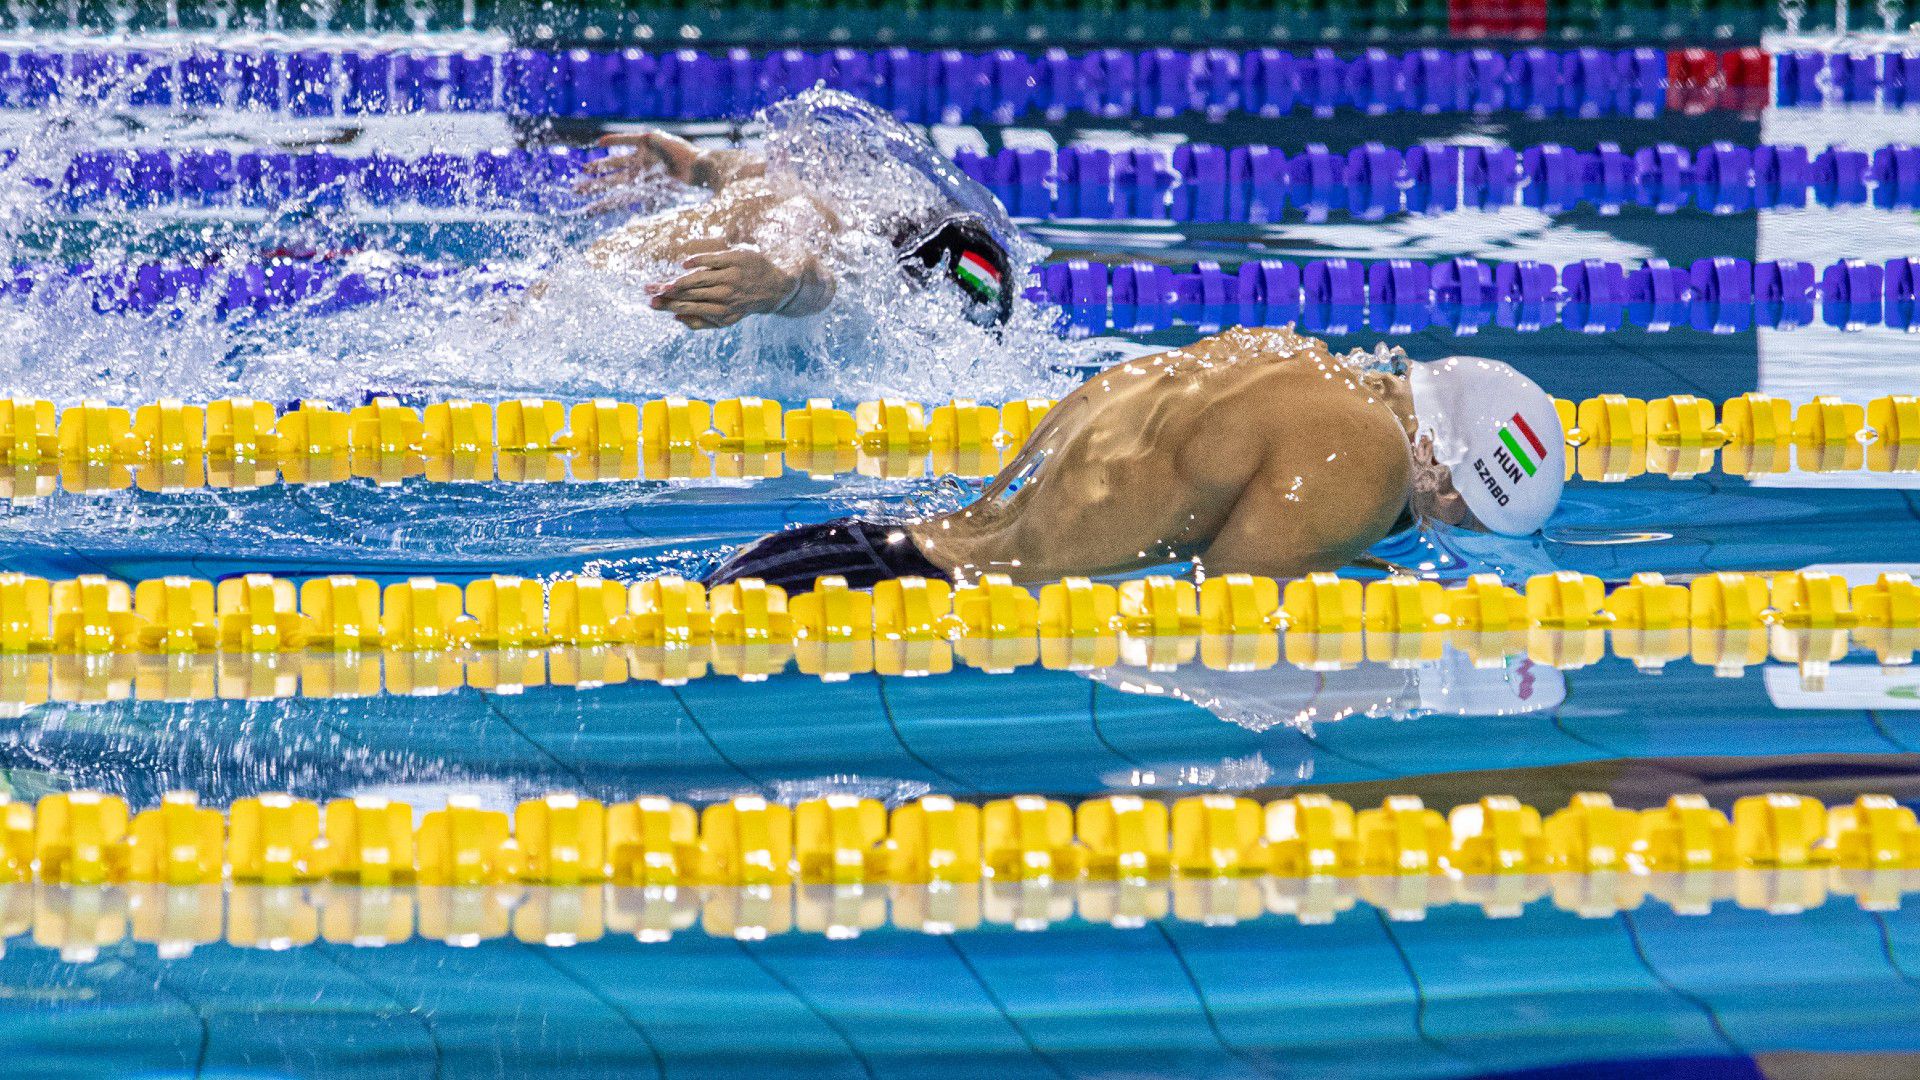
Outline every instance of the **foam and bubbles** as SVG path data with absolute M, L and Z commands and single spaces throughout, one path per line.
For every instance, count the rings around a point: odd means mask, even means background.
M 655 394 L 868 397 L 883 393 L 928 399 L 1059 394 L 1072 380 L 1058 373 L 1074 356 L 1052 331 L 1052 312 L 1019 303 L 1012 325 L 993 333 L 967 322 L 954 298 L 916 290 L 893 268 L 891 247 L 879 241 L 897 221 L 945 201 L 982 213 L 1011 240 L 1014 266 L 1028 266 L 1045 252 L 1016 233 L 995 204 L 900 123 L 845 95 L 814 89 L 763 116 L 769 182 L 813 193 L 854 229 L 827 252 L 840 284 L 829 309 L 806 319 L 750 318 L 725 331 L 691 331 L 647 305 L 644 284 L 677 276 L 676 266 L 613 274 L 589 267 L 581 252 L 584 239 L 614 223 L 563 211 L 533 222 L 490 221 L 482 248 L 431 277 L 405 279 L 379 301 L 341 310 L 324 294 L 293 308 L 224 318 L 210 300 L 180 303 L 150 315 L 98 312 L 86 283 L 57 283 L 0 301 L 0 377 L 11 391 L 67 401 L 89 396 L 127 405 L 159 397 L 359 400 L 369 393 L 636 397 Z M 351 211 L 295 201 L 276 208 L 259 221 L 183 220 L 139 209 L 68 220 L 56 192 L 74 151 L 127 136 L 127 112 L 110 92 L 66 97 L 0 178 L 0 257 L 17 262 L 90 261 L 98 274 L 159 257 L 206 266 L 235 265 L 276 249 L 325 253 L 332 270 L 365 270 L 399 258 L 392 233 L 370 228 Z M 661 206 L 698 197 L 662 180 L 645 202 Z M 169 140 L 165 124 L 148 117 L 136 140 L 149 144 Z

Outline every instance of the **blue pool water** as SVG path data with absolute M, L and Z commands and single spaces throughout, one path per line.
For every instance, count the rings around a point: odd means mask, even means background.
M 1290 879 L 751 888 L 0 885 L 0 1053 L 11 1075 L 50 1077 L 880 1076 L 1785 1077 L 1848 1061 L 1864 1075 L 1920 1075 L 1920 933 L 1913 872 L 1750 871 L 1295 881 Z M 1556 669 L 1538 648 L 1478 667 L 1459 644 L 1423 664 L 1228 671 L 1121 661 L 1079 671 L 954 663 L 951 673 L 660 677 L 626 654 L 577 686 L 479 679 L 515 658 L 460 656 L 451 682 L 403 657 L 0 656 L 0 791 L 17 801 L 78 788 L 123 795 L 137 811 L 185 789 L 212 807 L 276 791 L 315 801 L 377 793 L 432 810 L 461 795 L 493 810 L 554 790 L 615 802 L 646 794 L 694 802 L 856 793 L 896 806 L 931 792 L 959 797 L 1328 793 L 1359 806 L 1410 793 L 1441 809 L 1504 793 L 1545 810 L 1591 790 L 1638 809 L 1696 791 L 1722 809 L 1744 796 L 1784 790 L 1843 805 L 1865 791 L 1920 804 L 1920 678 L 1858 642 L 1831 663 L 1755 655 L 1745 666 L 1605 657 Z M 672 394 L 1006 399 L 1060 394 L 1100 359 L 1096 347 L 1058 340 L 1040 311 L 991 348 L 924 314 L 869 310 L 807 331 L 689 338 L 567 273 L 566 251 L 598 227 L 571 210 L 543 220 L 461 208 L 407 215 L 288 205 L 265 215 L 165 210 L 71 213 L 23 182 L 7 186 L 5 253 L 17 261 L 252 255 L 279 248 L 432 263 L 440 276 L 364 307 L 240 317 L 100 312 L 80 294 L 0 301 L 0 369 L 10 395 L 134 405 L 162 396 L 362 399 Z M 772 479 L 270 485 L 256 489 L 54 491 L 0 507 L 0 568 L 49 578 L 354 574 L 373 578 L 697 574 L 753 536 L 857 512 L 944 510 L 972 497 L 978 479 L 810 478 L 792 470 Z M 1456 552 L 1437 572 L 1575 570 L 1605 579 L 1832 566 L 1856 582 L 1920 567 L 1920 495 L 1912 473 L 1791 473 L 1574 483 L 1542 541 Z M 1645 259 L 1890 257 L 1920 253 L 1920 224 L 1910 212 L 1550 213 L 1517 208 L 1368 223 L 1024 222 L 1054 256 L 1178 263 L 1263 257 Z M 1418 359 L 1465 351 L 1511 361 L 1559 397 L 1912 394 L 1917 339 L 1893 330 L 1526 332 L 1492 326 L 1465 341 L 1438 327 L 1392 339 Z M 1024 145 L 1473 141 L 1501 145 L 1811 140 L 1799 120 L 1722 113 L 1647 120 L 1493 117 L 1075 120 L 934 131 L 943 147 Z M 79 112 L 48 155 L 99 142 L 381 148 L 578 140 L 599 129 L 404 117 L 390 124 L 279 126 L 259 118 L 125 116 Z M 1864 116 L 1818 138 L 1869 145 L 1914 138 L 1914 113 Z M 521 309 L 511 288 L 547 274 L 580 293 Z M 1134 342 L 1177 345 L 1197 332 L 1175 327 Z M 1334 348 L 1371 348 L 1382 334 L 1337 335 Z
M 40 1048 L 46 1076 L 115 1073 L 426 1075 L 678 1075 L 937 1076 L 962 1072 L 1012 1076 L 1205 1074 L 1397 1077 L 1520 1074 L 1565 1059 L 1618 1061 L 1610 1070 L 1537 1075 L 1760 1076 L 1739 1058 L 1777 1048 L 1908 1049 L 1897 1032 L 1920 1003 L 1913 981 L 1912 918 L 1833 908 L 1793 918 L 1733 910 L 1695 918 L 1650 911 L 1597 919 L 1544 910 L 1497 922 L 1474 910 L 1439 911 L 1420 923 L 1393 923 L 1362 909 L 1310 927 L 1275 918 L 1236 927 L 1160 922 L 1136 931 L 1063 922 L 1031 935 L 1001 928 L 944 936 L 881 930 L 844 943 L 800 933 L 752 943 L 691 932 L 651 945 L 614 937 L 565 949 L 500 941 L 462 950 L 430 943 L 365 950 L 322 944 L 282 953 L 205 945 L 191 959 L 161 962 L 130 949 L 78 967 L 39 949 L 8 955 L 7 979 L 40 987 L 32 1018 L 9 1032 L 16 1051 Z M 101 1017 L 141 1017 L 84 1068 L 62 1070 L 54 1047 L 102 1040 Z M 1750 962 L 1756 956 L 1811 952 L 1789 1002 Z M 539 1010 L 545 1021 L 502 1030 L 502 1013 Z M 1684 1060 L 1629 1068 L 1649 1051 Z

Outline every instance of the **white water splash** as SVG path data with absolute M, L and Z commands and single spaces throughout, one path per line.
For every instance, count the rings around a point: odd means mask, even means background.
M 578 253 L 585 240 L 610 224 L 562 209 L 528 223 L 496 216 L 475 239 L 453 235 L 454 224 L 425 224 L 425 238 L 369 228 L 351 212 L 302 195 L 270 210 L 262 220 L 183 221 L 177 216 L 128 209 L 72 220 L 61 203 L 60 182 L 76 151 L 125 135 L 129 81 L 105 94 L 62 96 L 43 127 L 0 176 L 0 259 L 49 263 L 91 262 L 97 274 L 156 259 L 208 267 L 236 267 L 274 249 L 301 252 L 334 274 L 383 270 L 409 259 L 404 248 L 466 249 L 431 278 L 395 279 L 390 295 L 343 311 L 328 292 L 287 308 L 223 317 L 211 298 L 164 303 L 156 313 L 102 312 L 86 282 L 54 282 L 0 301 L 0 389 L 65 402 L 87 397 L 128 405 L 165 396 L 190 399 L 244 396 L 282 402 L 308 398 L 352 404 L 373 393 L 554 397 L 685 395 L 861 398 L 887 394 L 928 399 L 1057 395 L 1069 387 L 1074 352 L 1052 332 L 1053 311 L 1019 303 L 1012 324 L 993 332 L 971 325 L 945 286 L 916 290 L 893 268 L 891 247 L 873 242 L 895 213 L 916 213 L 941 193 L 934 182 L 905 183 L 906 165 L 876 166 L 876 146 L 919 146 L 918 135 L 850 98 L 818 89 L 782 105 L 770 142 L 771 176 L 802 184 L 860 228 L 855 241 L 834 246 L 839 292 L 828 310 L 803 320 L 753 317 L 726 331 L 691 331 L 647 305 L 644 277 L 593 270 Z M 1023 239 L 1011 253 L 1018 267 L 1045 252 Z M 165 132 L 150 118 L 143 142 Z M 522 290 L 544 282 L 538 298 Z

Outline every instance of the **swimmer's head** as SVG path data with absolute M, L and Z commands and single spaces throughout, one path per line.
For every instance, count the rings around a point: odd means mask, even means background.
M 941 275 L 954 282 L 969 302 L 967 317 L 980 326 L 1002 326 L 1011 316 L 1016 280 L 1007 252 L 978 217 L 968 214 L 955 214 L 923 228 L 907 230 L 895 241 L 901 265 L 911 279 L 924 284 Z
M 1417 427 L 1413 440 L 1414 472 L 1409 506 L 1417 517 L 1458 527 L 1513 536 L 1531 534 L 1544 526 L 1561 498 L 1565 473 L 1565 438 L 1551 398 L 1539 386 L 1506 363 L 1470 357 L 1457 357 L 1412 365 L 1408 375 Z

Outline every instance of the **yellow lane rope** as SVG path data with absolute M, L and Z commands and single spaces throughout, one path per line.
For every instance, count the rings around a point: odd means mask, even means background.
M 0 574 L 0 704 L 13 711 L 53 702 L 264 700 L 452 693 L 464 687 L 504 693 L 545 685 L 592 689 L 636 680 L 675 685 L 713 673 L 756 682 L 792 667 L 828 681 L 865 673 L 917 677 L 949 672 L 956 660 L 993 674 L 1035 665 L 1060 672 L 1128 664 L 1159 669 L 1196 662 L 1216 670 L 1258 671 L 1283 663 L 1320 672 L 1371 662 L 1403 667 L 1438 659 L 1449 644 L 1479 665 L 1498 666 L 1514 655 L 1568 671 L 1598 662 L 1608 649 L 1650 672 L 1682 657 L 1731 677 L 1770 658 L 1798 665 L 1805 690 L 1823 689 L 1828 667 L 1859 643 L 1887 664 L 1909 663 L 1920 642 L 1920 595 L 1910 578 L 1893 572 L 1850 590 L 1834 575 L 1811 571 L 1771 576 L 1716 573 L 1681 587 L 1644 574 L 1606 594 L 1599 580 L 1569 573 L 1535 578 L 1523 593 L 1484 577 L 1452 589 L 1399 577 L 1366 584 L 1322 574 L 1287 585 L 1233 574 L 1201 584 L 1154 577 L 1112 585 L 1073 579 L 1030 592 L 1000 580 L 957 588 L 912 578 L 859 593 L 830 578 L 813 595 L 792 597 L 751 580 L 713 591 L 673 577 L 627 585 L 596 579 L 561 579 L 544 591 L 538 582 L 498 576 L 458 586 L 419 578 L 387 586 L 348 576 L 294 583 L 258 574 L 214 583 L 174 577 L 129 585 L 98 576 L 58 582 Z
M 416 477 L 438 482 L 537 482 L 777 476 L 789 469 L 821 477 L 853 472 L 886 477 L 991 475 L 1016 453 L 1054 402 L 1036 398 L 993 405 L 963 399 L 932 407 L 896 398 L 862 402 L 849 411 L 820 398 L 792 410 L 760 397 L 706 402 L 670 396 L 640 404 L 599 399 L 567 405 L 550 399 L 436 402 L 418 410 L 385 397 L 346 412 L 312 401 L 282 414 L 266 401 L 230 398 L 201 405 L 168 398 L 133 410 L 91 401 L 61 408 L 44 399 L 0 398 L 0 497 L 26 499 L 51 494 L 58 484 L 76 492 L 258 487 L 279 482 L 310 484 L 364 478 L 394 485 Z M 1861 405 L 1823 395 L 1795 408 L 1781 398 L 1750 392 L 1720 405 L 1684 394 L 1649 401 L 1610 394 L 1579 401 L 1556 400 L 1569 446 L 1568 477 L 1609 483 L 1651 473 L 1683 479 L 1714 470 L 1748 476 L 1791 471 L 1920 471 L 1920 396 L 1891 394 Z
M 1364 582 L 1323 572 L 1290 582 L 1233 573 L 1197 582 L 1159 575 L 1108 583 L 1076 577 L 1030 589 L 993 574 L 961 585 L 909 576 L 859 591 L 830 576 L 798 596 L 752 578 L 707 588 L 671 575 L 629 584 L 590 576 L 539 581 L 496 574 L 460 585 L 421 576 L 387 584 L 349 575 L 293 581 L 255 573 L 214 581 L 176 576 L 129 583 L 93 574 L 63 581 L 0 573 L 0 702 L 114 698 L 276 697 L 449 692 L 465 685 L 484 690 L 547 684 L 588 686 L 639 680 L 679 683 L 714 672 L 756 681 L 788 667 L 830 679 L 871 672 L 900 676 L 943 674 L 958 659 L 985 672 L 1198 663 L 1222 670 L 1260 670 L 1283 662 L 1319 671 L 1375 662 L 1407 666 L 1439 658 L 1447 644 L 1490 666 L 1517 654 L 1565 670 L 1596 663 L 1608 648 L 1650 671 L 1683 657 L 1730 675 L 1771 658 L 1800 665 L 1810 688 L 1857 643 L 1888 664 L 1908 663 L 1920 641 L 1920 582 L 1891 569 L 1856 587 L 1830 571 L 1709 573 L 1682 584 L 1645 572 L 1610 590 L 1599 578 L 1570 571 L 1533 576 L 1519 589 L 1482 574 L 1451 587 L 1402 575 Z
M 325 882 L 289 885 L 201 884 L 52 885 L 0 883 L 0 940 L 25 937 L 73 962 L 88 962 L 124 940 L 155 945 L 164 959 L 179 959 L 203 944 L 276 951 L 324 942 L 364 948 L 430 940 L 462 947 L 510 937 L 526 944 L 565 947 L 621 936 L 655 944 L 690 931 L 740 941 L 801 932 L 843 940 L 884 927 L 942 935 L 1002 925 L 1033 933 L 1073 920 L 1131 930 L 1164 919 L 1221 927 L 1283 917 L 1308 925 L 1327 924 L 1364 903 L 1396 921 L 1419 921 L 1434 907 L 1475 906 L 1489 919 L 1514 919 L 1538 900 L 1586 918 L 1606 918 L 1656 901 L 1680 915 L 1705 915 L 1718 903 L 1785 916 L 1818 910 L 1836 896 L 1851 897 L 1862 911 L 1895 911 L 1920 885 L 1920 871 L 1824 868 L 1730 871 L 1284 877 L 1180 877 L 1169 880 L 994 880 L 921 885 L 629 886 L 604 884 L 369 887 Z
M 200 805 L 192 793 L 178 792 L 135 814 L 122 798 L 89 790 L 44 795 L 33 804 L 0 799 L 0 882 L 81 885 L 142 883 L 288 885 L 322 882 L 368 886 L 586 885 L 657 886 L 913 885 L 1035 881 L 1167 880 L 1222 877 L 1497 876 L 1567 873 L 1659 873 L 1789 869 L 1902 870 L 1920 868 L 1920 825 L 1913 811 L 1886 796 L 1865 795 L 1831 808 L 1808 796 L 1776 793 L 1739 798 L 1727 815 L 1697 795 L 1675 795 L 1662 806 L 1641 810 L 1617 807 L 1605 793 L 1578 793 L 1567 806 L 1546 813 L 1501 794 L 1440 813 L 1414 796 L 1392 796 L 1365 810 L 1319 793 L 1264 802 L 1225 793 L 1164 800 L 1134 795 L 1095 796 L 1074 804 L 1035 795 L 971 803 L 931 794 L 889 811 L 879 800 L 847 794 L 803 799 L 791 804 L 739 795 L 701 808 L 658 796 L 610 804 L 564 792 L 529 798 L 506 812 L 459 794 L 432 811 L 369 795 L 321 804 L 281 793 L 239 799 L 222 811 Z

